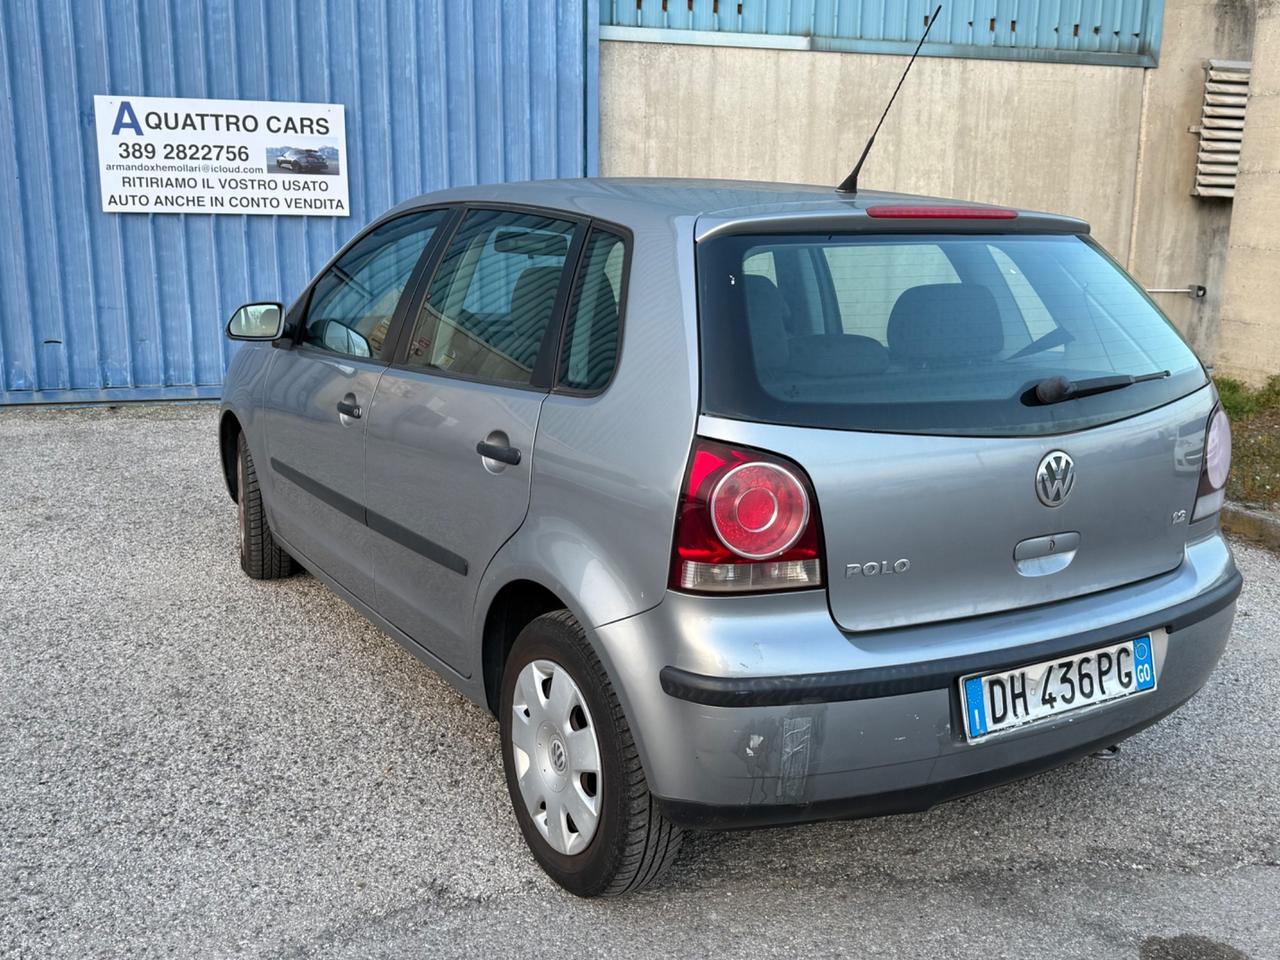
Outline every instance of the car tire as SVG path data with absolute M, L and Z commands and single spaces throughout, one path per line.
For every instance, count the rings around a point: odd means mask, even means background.
M 267 521 L 255 468 L 245 435 L 240 433 L 237 443 L 237 522 L 239 556 L 242 569 L 251 579 L 268 580 L 284 578 L 295 572 L 296 566 L 292 557 L 276 542 Z
M 504 767 L 513 808 L 530 851 L 549 876 L 565 889 L 581 897 L 616 896 L 643 888 L 660 879 L 675 859 L 682 842 L 682 830 L 667 819 L 649 791 L 630 728 L 610 680 L 577 619 L 563 609 L 537 617 L 520 632 L 504 666 L 499 708 Z M 572 850 L 572 830 L 557 835 L 554 846 L 549 832 L 556 826 L 550 813 L 573 806 L 555 793 L 555 736 L 581 744 L 584 732 L 594 735 L 598 770 L 595 781 L 578 772 L 572 746 L 562 774 L 568 777 L 566 789 L 584 798 L 577 788 L 592 785 L 598 817 L 591 836 L 580 850 Z M 564 719 L 548 705 L 572 703 L 576 694 L 584 709 L 576 720 Z M 546 750 L 541 733 L 532 733 L 532 720 L 552 738 Z M 536 796 L 544 794 L 551 800 L 538 809 Z M 578 841 L 586 833 L 578 827 Z

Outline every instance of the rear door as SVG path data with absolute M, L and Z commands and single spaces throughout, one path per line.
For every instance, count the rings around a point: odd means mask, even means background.
M 1152 577 L 1181 563 L 1213 393 L 1195 356 L 1144 295 L 1102 253 L 1078 236 L 1003 235 L 793 236 L 723 238 L 698 264 L 702 285 L 704 413 L 753 423 L 722 428 L 801 464 L 813 480 L 823 526 L 829 599 L 835 620 L 854 631 L 961 617 L 1040 604 Z M 1156 377 L 1118 390 L 1045 405 L 1033 392 L 1039 381 L 1060 375 L 1078 383 L 1124 374 Z M 833 295 L 806 302 L 780 292 L 787 262 L 808 260 Z
M 769 428 L 754 434 L 756 444 L 803 464 L 813 483 L 823 521 L 829 601 L 834 618 L 848 630 L 867 630 L 964 617 L 1056 601 L 1151 577 L 1175 568 L 1182 560 L 1187 524 L 1175 515 L 1191 508 L 1198 479 L 1198 464 L 1179 463 L 1173 454 L 1183 434 L 1201 443 L 1212 401 L 1205 392 L 1123 423 L 1064 437 L 1031 439 L 934 437 Z M 1047 507 L 1037 495 L 1040 462 L 1056 450 L 1072 457 L 1075 480 L 1061 507 Z
M 371 410 L 366 441 L 368 523 L 374 532 L 373 557 L 377 609 L 384 617 L 460 673 L 471 674 L 466 635 L 478 581 L 490 559 L 521 524 L 527 512 L 537 419 L 552 380 L 559 320 L 583 228 L 568 216 L 496 209 L 471 208 L 452 237 L 413 317 L 396 363 L 382 378 Z
M 423 263 L 429 242 L 447 214 L 443 210 L 414 212 L 376 226 L 350 245 L 315 281 L 300 319 L 299 342 L 291 349 L 276 350 L 266 390 L 264 408 L 269 463 L 257 468 L 272 471 L 272 524 L 289 544 L 362 600 L 372 599 L 369 538 L 364 522 L 364 438 L 367 411 L 386 364 L 387 337 L 415 270 Z

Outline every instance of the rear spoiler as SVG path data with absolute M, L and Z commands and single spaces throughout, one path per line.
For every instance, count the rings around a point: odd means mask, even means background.
M 1090 234 L 1089 224 L 1085 220 L 1054 214 L 942 201 L 925 205 L 872 202 L 865 206 L 848 204 L 846 210 L 833 210 L 831 202 L 814 203 L 812 211 L 800 204 L 784 212 L 766 212 L 754 215 L 744 213 L 706 214 L 698 217 L 694 236 L 699 242 L 716 236 L 738 234 L 924 233 L 967 233 Z M 972 209 L 972 218 L 963 214 Z

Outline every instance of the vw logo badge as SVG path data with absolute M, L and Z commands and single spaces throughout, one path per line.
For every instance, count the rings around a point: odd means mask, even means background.
M 567 757 L 564 744 L 557 738 L 552 741 L 550 749 L 550 756 L 553 767 L 559 773 L 564 773 L 567 767 Z
M 1075 477 L 1074 465 L 1071 457 L 1063 451 L 1057 450 L 1050 452 L 1041 460 L 1036 473 L 1035 486 L 1038 498 L 1046 507 L 1057 507 L 1062 505 L 1069 495 L 1074 485 Z

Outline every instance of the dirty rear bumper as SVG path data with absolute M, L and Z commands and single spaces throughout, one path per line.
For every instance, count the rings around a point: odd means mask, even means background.
M 831 819 L 850 819 L 920 812 L 942 803 L 1037 774 L 1119 743 L 1165 717 L 1182 705 L 1177 703 L 1129 727 L 1086 742 L 1075 743 L 1069 748 L 975 773 L 959 773 L 951 779 L 928 779 L 914 785 L 872 794 L 861 794 L 808 802 L 722 805 L 658 798 L 668 819 L 686 828 L 724 830 L 789 825 Z
M 1015 613 L 867 634 L 843 634 L 832 621 L 821 592 L 757 598 L 694 598 L 672 594 L 648 613 L 596 629 L 597 639 L 632 726 L 652 790 L 675 821 L 696 827 L 744 827 L 914 811 L 1038 772 L 1131 736 L 1188 701 L 1206 681 L 1227 643 L 1241 582 L 1224 541 L 1216 535 L 1189 546 L 1183 566 L 1169 574 L 1122 589 Z M 963 674 L 1029 663 L 1147 633 L 1152 632 L 1158 689 L 974 744 L 965 742 L 956 680 Z

